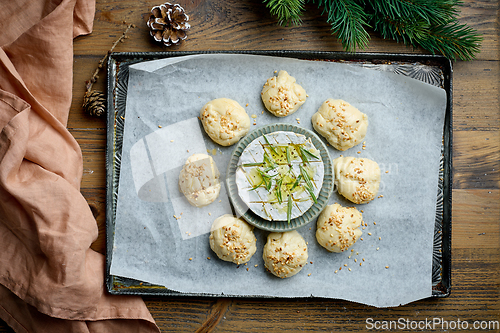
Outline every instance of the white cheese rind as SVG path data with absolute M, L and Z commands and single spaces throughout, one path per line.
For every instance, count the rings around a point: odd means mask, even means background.
M 255 166 L 242 166 L 246 164 L 261 163 L 264 159 L 264 155 L 265 151 L 269 151 L 266 139 L 273 145 L 286 146 L 290 144 L 298 145 L 318 156 L 319 160 L 314 158 L 310 158 L 307 167 L 299 157 L 291 160 L 291 172 L 296 176 L 301 175 L 300 165 L 309 170 L 314 170 L 314 174 L 310 177 L 313 184 L 313 194 L 318 197 L 323 183 L 324 171 L 324 165 L 321 159 L 320 151 L 312 144 L 311 139 L 308 139 L 303 135 L 292 132 L 278 131 L 259 137 L 251 142 L 244 150 L 241 155 L 239 160 L 235 179 L 239 195 L 242 201 L 257 215 L 265 220 L 278 221 L 286 221 L 288 218 L 287 214 L 288 202 L 286 195 L 281 204 L 273 200 L 273 195 L 262 186 L 252 191 L 253 185 L 249 179 Z M 292 192 L 293 203 L 290 219 L 296 218 L 304 214 L 314 203 L 308 191 L 306 191 L 301 180 L 301 185 L 298 191 Z M 284 165 L 277 168 L 286 168 L 288 171 L 288 166 Z M 277 171 L 270 171 L 269 174 L 271 175 Z

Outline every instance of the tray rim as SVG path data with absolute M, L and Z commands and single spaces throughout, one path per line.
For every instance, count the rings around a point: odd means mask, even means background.
M 188 296 L 267 298 L 271 296 L 250 295 L 246 296 L 218 294 L 180 293 L 163 287 L 111 275 L 110 271 L 114 232 L 113 194 L 115 133 L 116 123 L 115 93 L 117 77 L 115 71 L 117 65 L 128 66 L 133 63 L 164 58 L 203 54 L 245 54 L 340 62 L 369 62 L 375 64 L 410 63 L 428 63 L 433 62 L 439 64 L 443 72 L 443 88 L 447 93 L 446 111 L 444 125 L 445 129 L 443 137 L 443 183 L 442 193 L 443 197 L 443 206 L 441 228 L 441 254 L 440 271 L 441 281 L 432 288 L 432 298 L 448 297 L 451 293 L 451 264 L 452 178 L 452 144 L 453 131 L 452 124 L 453 72 L 452 61 L 440 55 L 364 52 L 352 53 L 328 51 L 286 50 L 242 50 L 238 51 L 214 50 L 210 51 L 141 52 L 122 52 L 110 53 L 107 64 L 107 96 L 106 139 L 106 221 L 105 225 L 106 241 L 106 271 L 105 282 L 107 291 L 111 294 L 120 295 L 159 296 Z M 121 286 L 118 279 L 135 282 L 135 286 Z M 312 296 L 303 298 L 322 298 Z

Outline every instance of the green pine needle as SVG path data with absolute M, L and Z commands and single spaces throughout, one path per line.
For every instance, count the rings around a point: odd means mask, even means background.
M 290 25 L 299 25 L 302 23 L 301 16 L 304 9 L 304 4 L 305 0 L 265 0 L 262 2 L 267 3 L 266 7 L 270 9 L 270 13 L 278 17 L 278 21 L 279 25 L 287 26 Z
M 419 45 L 433 53 L 440 53 L 449 59 L 456 60 L 457 57 L 462 60 L 471 60 L 475 59 L 476 54 L 480 52 L 480 45 L 482 38 L 476 31 L 464 24 L 460 24 L 455 22 L 451 24 L 434 26 L 431 30 L 427 38 L 418 41 Z
M 458 16 L 459 12 L 456 7 L 461 3 L 459 0 L 383 0 L 366 0 L 367 7 L 365 8 L 376 13 L 381 13 L 388 18 L 398 20 L 408 18 L 421 19 L 425 21 L 429 24 L 441 24 L 444 22 L 449 22 Z
M 330 23 L 332 31 L 334 32 L 345 50 L 349 52 L 355 52 L 356 48 L 365 49 L 369 42 L 369 35 L 364 26 L 368 26 L 367 20 L 367 16 L 363 10 L 363 7 L 355 0 L 318 0 L 318 6 L 323 8 L 323 14 L 327 14 L 327 22 Z
M 421 16 L 414 13 L 408 16 L 391 19 L 383 13 L 379 13 L 372 17 L 371 21 L 375 31 L 379 32 L 384 39 L 391 39 L 415 47 L 421 47 L 429 51 L 434 54 L 441 54 L 450 59 L 455 60 L 458 58 L 462 60 L 472 60 L 480 50 L 481 36 L 473 29 L 466 25 L 460 24 L 455 20 L 441 24 L 430 24 L 428 20 Z
M 415 47 L 421 47 L 435 54 L 441 54 L 450 59 L 473 60 L 480 51 L 481 35 L 475 30 L 464 24 L 458 22 L 459 8 L 462 4 L 462 0 L 310 0 L 322 8 L 328 22 L 331 26 L 332 31 L 337 37 L 346 51 L 354 52 L 358 49 L 363 49 L 369 44 L 369 35 L 365 28 L 371 28 L 383 37 Z M 304 9 L 305 0 L 263 0 L 270 9 L 272 14 L 277 16 L 280 25 L 300 24 Z

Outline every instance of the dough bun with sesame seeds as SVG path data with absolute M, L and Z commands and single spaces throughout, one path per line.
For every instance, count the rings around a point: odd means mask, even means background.
M 361 112 L 356 108 L 343 100 L 337 99 L 328 99 L 322 104 L 318 110 L 312 117 L 311 121 L 315 130 L 324 137 L 335 148 L 341 151 L 344 151 L 362 142 L 366 135 L 368 124 L 368 119 L 367 115 Z
M 297 111 L 306 100 L 306 92 L 303 87 L 296 83 L 296 79 L 283 70 L 278 73 L 278 77 L 274 76 L 268 79 L 264 85 L 261 94 L 262 101 L 269 112 L 278 117 L 285 117 Z
M 317 220 L 316 239 L 320 245 L 329 251 L 339 253 L 346 250 L 355 243 L 362 234 L 362 232 L 359 228 L 362 222 L 362 214 L 354 207 L 344 207 L 337 203 L 326 206 L 319 216 Z
M 222 146 L 229 146 L 237 142 L 248 133 L 250 126 L 250 119 L 244 108 L 235 101 L 227 98 L 219 98 L 206 103 L 200 111 L 200 119 L 203 125 L 205 131 L 213 141 Z
M 206 206 L 212 203 L 219 195 L 221 187 L 219 179 L 220 174 L 216 165 L 211 156 L 204 154 L 192 154 L 186 161 L 179 175 L 179 188 L 191 205 L 198 207 Z
M 295 230 L 281 233 L 271 233 L 268 235 L 267 240 L 263 250 L 263 258 L 265 266 L 269 272 L 278 277 L 283 278 L 291 277 L 296 274 L 306 265 L 308 257 L 308 252 L 306 243 L 302 236 Z
M 338 157 L 333 162 L 334 168 L 335 184 L 337 187 L 338 193 L 345 197 L 348 200 L 356 204 L 362 204 L 367 203 L 375 198 L 379 189 L 381 174 L 379 166 L 376 162 L 366 158 L 342 157 Z
M 243 220 L 230 214 L 226 214 L 219 217 L 213 222 L 209 238 L 210 247 L 217 255 L 222 260 L 232 262 L 236 264 L 242 264 L 249 261 L 256 251 L 256 239 L 253 231 L 253 227 Z

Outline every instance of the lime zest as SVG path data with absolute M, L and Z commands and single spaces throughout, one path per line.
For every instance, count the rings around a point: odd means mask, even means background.
M 263 134 L 264 139 L 268 145 L 271 150 L 277 155 L 278 155 L 278 153 L 272 144 L 268 141 L 267 137 Z

